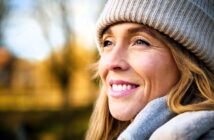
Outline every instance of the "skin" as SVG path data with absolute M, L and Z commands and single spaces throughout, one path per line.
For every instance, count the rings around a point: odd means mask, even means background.
M 156 98 L 166 95 L 173 86 L 178 81 L 179 77 L 179 72 L 171 53 L 169 49 L 164 42 L 159 39 L 160 34 L 145 26 L 140 24 L 132 23 L 120 23 L 111 26 L 105 31 L 101 39 L 102 43 L 101 47 L 101 55 L 98 72 L 100 76 L 105 90 L 108 98 L 109 108 L 111 115 L 115 118 L 122 121 L 132 120 L 138 113 L 138 112 L 144 108 L 147 103 Z

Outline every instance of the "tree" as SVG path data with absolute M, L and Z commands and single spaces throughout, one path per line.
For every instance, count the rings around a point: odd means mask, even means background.
M 9 13 L 9 9 L 8 2 L 7 0 L 0 0 L 0 60 L 1 58 L 0 65 L 0 87 L 7 88 L 10 86 L 11 86 L 11 82 L 13 77 L 13 71 L 15 59 L 7 49 L 4 44 L 3 34 L 4 30 L 3 24 Z
M 55 56 L 53 55 L 51 57 L 50 71 L 57 80 L 61 86 L 63 91 L 64 99 L 64 108 L 65 110 L 69 108 L 68 95 L 69 97 L 68 88 L 69 90 L 70 77 L 72 77 L 72 72 L 74 68 L 74 65 L 72 57 L 72 49 L 75 45 L 75 36 L 73 30 L 71 26 L 72 18 L 72 13 L 70 9 L 69 4 L 69 0 L 57 0 L 59 1 L 47 0 L 48 1 L 39 0 L 37 4 L 39 5 L 36 9 L 35 13 L 37 18 L 36 18 L 43 32 L 43 34 L 47 41 L 52 52 L 52 54 L 54 54 L 54 48 L 49 37 L 49 26 L 54 23 L 50 22 L 54 22 L 59 25 L 63 33 L 64 39 L 65 39 L 62 52 L 61 53 L 62 60 L 57 60 Z
M 64 139 L 70 139 L 69 137 L 69 133 L 67 123 L 70 119 L 68 115 L 71 108 L 69 105 L 69 87 L 72 79 L 70 79 L 72 76 L 73 72 L 75 68 L 74 63 L 75 65 L 72 52 L 73 53 L 72 49 L 74 48 L 75 44 L 75 36 L 71 24 L 72 26 L 72 13 L 68 6 L 69 4 L 69 0 L 57 0 L 59 1 L 52 0 L 48 0 L 46 1 L 42 0 L 38 0 L 38 7 L 35 14 L 36 14 L 37 20 L 43 32 L 43 34 L 47 41 L 52 52 L 51 60 L 49 68 L 51 73 L 59 83 L 61 85 L 63 93 L 64 101 L 61 118 L 63 122 L 64 127 L 63 134 Z M 62 60 L 60 60 L 56 59 L 53 47 L 51 41 L 49 37 L 49 32 L 48 27 L 55 21 L 56 23 L 57 21 L 60 26 L 65 40 L 64 42 L 63 49 L 60 55 L 61 55 Z
M 7 15 L 8 11 L 7 0 L 0 0 L 0 47 L 2 47 L 3 43 L 3 29 L 2 25 L 4 20 Z

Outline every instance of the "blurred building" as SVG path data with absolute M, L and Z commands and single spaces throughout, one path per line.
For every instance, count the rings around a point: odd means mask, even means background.
M 28 61 L 16 58 L 8 51 L 2 47 L 0 49 L 0 101 L 0 110 L 48 110 L 60 110 L 63 106 L 63 101 L 68 99 L 69 107 L 79 107 L 86 106 L 92 104 L 97 95 L 97 88 L 92 79 L 92 74 L 88 68 L 90 64 L 94 61 L 95 53 L 91 52 L 83 47 L 74 47 L 72 54 L 72 59 L 75 59 L 72 69 L 72 74 L 68 75 L 68 84 L 66 88 L 66 93 L 62 93 L 64 92 L 63 88 L 65 88 L 56 76 L 51 70 L 50 65 L 55 61 L 59 62 L 60 57 L 62 57 L 60 51 L 53 55 L 53 57 L 38 63 L 32 63 Z M 67 63 L 62 61 L 61 63 Z M 62 67 L 58 69 L 64 69 Z M 64 95 L 66 98 L 65 100 Z
M 63 69 L 63 65 L 60 63 L 67 63 L 66 61 L 62 61 L 63 55 L 63 50 L 56 52 L 47 59 L 36 63 L 33 63 L 26 60 L 15 58 L 6 48 L 0 48 L 0 124 L 3 128 L 0 128 L 0 136 L 3 138 L 7 137 L 8 140 L 29 140 L 33 139 L 38 140 L 56 140 L 71 139 L 75 140 L 84 139 L 84 134 L 86 130 L 93 103 L 97 95 L 98 88 L 95 80 L 92 80 L 92 74 L 88 68 L 95 60 L 96 52 L 92 52 L 83 47 L 73 47 L 70 59 L 73 59 L 72 64 L 68 65 L 73 69 L 68 69 L 72 72 L 68 74 L 68 83 L 66 87 L 63 84 L 57 77 L 53 71 L 52 63 L 58 63 L 59 70 Z M 48 122 L 48 126 L 43 122 Z

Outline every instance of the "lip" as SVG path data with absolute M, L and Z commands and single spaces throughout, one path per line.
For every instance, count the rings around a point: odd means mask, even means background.
M 120 97 L 127 96 L 134 93 L 135 90 L 136 92 L 137 88 L 138 90 L 139 84 L 134 83 L 122 80 L 110 80 L 109 83 L 110 88 L 109 89 L 109 94 L 111 97 L 118 98 Z M 112 85 L 114 84 L 119 85 L 130 85 L 135 86 L 130 89 L 123 90 L 119 91 L 115 91 L 112 89 Z

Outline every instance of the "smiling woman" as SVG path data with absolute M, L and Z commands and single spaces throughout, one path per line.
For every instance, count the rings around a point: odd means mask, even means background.
M 169 49 L 164 43 L 156 38 L 145 32 L 146 28 L 140 24 L 130 23 L 122 23 L 111 26 L 108 30 L 111 30 L 111 33 L 104 33 L 102 41 L 104 45 L 102 45 L 101 58 L 99 64 L 99 74 L 105 87 L 106 87 L 110 111 L 113 117 L 119 120 L 124 120 L 122 121 L 130 120 L 151 100 L 161 96 L 165 95 L 169 90 L 178 80 L 179 76 L 179 72 L 177 67 L 173 59 Z M 142 30 L 135 30 L 140 29 Z
M 115 139 L 122 140 L 156 140 L 160 139 L 169 140 L 193 140 L 214 139 L 213 131 L 214 125 L 214 51 L 213 47 L 214 41 L 214 1 L 190 0 L 186 1 L 184 0 L 176 1 L 152 0 L 148 1 L 144 0 L 109 0 L 106 5 L 97 24 L 97 42 L 100 58 L 98 65 L 97 72 L 101 81 L 101 92 L 97 100 L 86 137 L 87 140 L 111 140 Z

